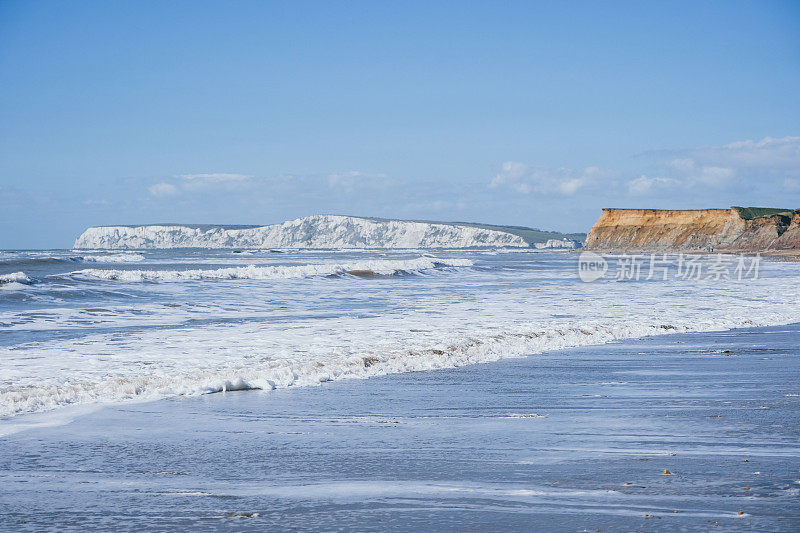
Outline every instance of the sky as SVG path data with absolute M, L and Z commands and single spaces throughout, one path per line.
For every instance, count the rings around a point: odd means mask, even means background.
M 378 2 L 0 1 L 0 249 L 68 248 L 86 227 L 95 225 L 169 223 L 270 224 L 317 213 L 522 225 L 564 231 L 588 231 L 603 207 L 701 208 L 737 205 L 800 208 L 800 1 L 585 2 L 471 1 Z

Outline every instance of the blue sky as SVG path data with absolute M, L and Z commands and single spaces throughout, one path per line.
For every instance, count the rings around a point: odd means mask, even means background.
M 87 225 L 165 222 L 263 224 L 319 213 L 517 224 L 568 231 L 587 231 L 603 207 L 701 208 L 738 204 L 800 207 L 800 3 L 796 2 L 175 2 L 5 2 L 0 9 L 0 248 L 68 247 Z

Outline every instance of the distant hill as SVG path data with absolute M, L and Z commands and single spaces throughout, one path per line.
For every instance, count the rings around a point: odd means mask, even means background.
M 104 226 L 88 228 L 76 241 L 75 248 L 122 249 L 172 248 L 310 248 L 328 249 L 349 248 L 451 248 L 490 247 L 576 248 L 586 238 L 585 234 L 566 234 L 525 227 L 458 222 L 441 222 L 414 220 L 397 220 L 331 215 L 316 215 L 269 226 L 247 225 L 170 224 Z
M 452 225 L 478 228 L 509 233 L 519 236 L 530 245 L 537 243 L 545 243 L 551 240 L 562 240 L 566 239 L 581 243 L 585 241 L 587 233 L 564 233 L 553 231 L 548 231 L 524 226 L 502 225 L 455 221 L 443 221 L 421 220 L 414 219 L 408 221 L 422 223 Z M 387 221 L 391 219 L 385 219 L 373 217 L 367 217 L 368 220 L 383 221 Z

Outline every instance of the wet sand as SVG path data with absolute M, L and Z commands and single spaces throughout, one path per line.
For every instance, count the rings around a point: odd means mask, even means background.
M 798 531 L 800 519 L 800 325 L 720 333 L 677 335 L 570 350 L 443 371 L 413 373 L 271 392 L 245 391 L 102 408 L 59 426 L 36 428 L 0 437 L 0 528 L 6 530 L 73 530 L 91 528 L 125 530 L 398 530 L 457 531 L 518 530 L 569 531 L 701 530 Z

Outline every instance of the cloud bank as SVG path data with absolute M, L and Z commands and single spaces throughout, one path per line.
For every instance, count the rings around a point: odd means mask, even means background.
M 793 184 L 800 176 L 800 136 L 788 136 L 781 138 L 767 137 L 759 141 L 751 140 L 739 141 L 717 146 L 704 146 L 692 149 L 652 152 L 645 155 L 653 160 L 663 173 L 676 180 L 686 189 L 698 189 L 747 191 L 766 187 L 793 192 Z
M 530 166 L 521 162 L 507 161 L 502 164 L 500 171 L 489 183 L 489 188 L 507 188 L 517 193 L 526 194 L 536 193 L 542 195 L 572 195 L 580 190 L 597 183 L 603 176 L 603 172 L 597 167 L 589 167 L 579 170 L 564 167 L 554 168 L 538 166 Z
M 744 140 L 716 146 L 712 145 L 682 150 L 662 150 L 643 154 L 645 161 L 638 170 L 603 169 L 593 166 L 577 169 L 565 167 L 552 168 L 512 161 L 503 162 L 499 171 L 488 183 L 488 188 L 517 194 L 555 197 L 595 197 L 600 191 L 616 199 L 649 197 L 654 200 L 684 198 L 707 198 L 707 203 L 712 204 L 719 200 L 719 193 L 725 193 L 731 199 L 741 198 L 742 202 L 775 196 L 779 200 L 783 200 L 781 193 L 791 196 L 800 192 L 800 137 L 789 136 L 781 138 L 767 137 L 761 140 Z

